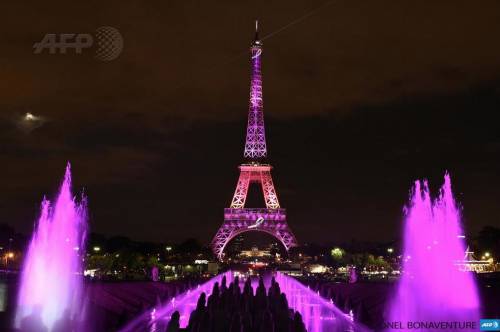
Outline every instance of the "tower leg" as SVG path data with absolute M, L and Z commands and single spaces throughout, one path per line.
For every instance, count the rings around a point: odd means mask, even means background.
M 271 175 L 269 171 L 264 171 L 262 172 L 261 173 L 261 185 L 262 187 L 265 200 L 266 207 L 269 209 L 275 209 L 280 207 L 277 195 L 274 186 Z
M 244 207 L 247 195 L 251 177 L 251 173 L 247 171 L 241 171 L 240 174 L 236 189 L 232 200 L 231 207 L 232 208 L 242 208 Z
M 223 251 L 227 243 L 231 240 L 233 231 L 232 228 L 227 228 L 223 225 L 218 231 L 215 236 L 212 242 L 211 246 L 214 253 L 219 260 L 222 260 Z

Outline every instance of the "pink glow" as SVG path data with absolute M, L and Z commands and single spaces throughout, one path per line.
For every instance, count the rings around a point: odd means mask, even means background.
M 266 220 L 279 221 L 286 221 L 286 210 L 281 208 L 279 209 L 253 208 L 241 208 L 237 209 L 229 208 L 225 208 L 224 211 L 224 216 L 225 220 L 229 220 L 243 222 L 255 222 L 260 216 Z
M 252 161 L 239 166 L 240 174 L 231 203 L 230 208 L 224 210 L 224 223 L 218 230 L 211 243 L 211 248 L 218 259 L 222 260 L 224 256 L 224 250 L 227 245 L 235 236 L 248 231 L 258 231 L 268 233 L 281 242 L 287 251 L 291 248 L 297 246 L 297 241 L 286 221 L 286 210 L 281 208 L 271 174 L 271 165 L 259 163 L 259 160 L 267 157 L 267 150 L 265 134 L 263 108 L 261 62 L 262 50 L 262 44 L 258 36 L 258 24 L 256 21 L 256 35 L 251 47 L 252 72 L 251 77 L 250 100 L 244 156 Z M 245 208 L 248 191 L 251 184 L 260 184 L 266 207 L 265 209 Z
M 324 332 L 357 331 L 368 331 L 368 329 L 360 324 L 353 321 L 349 315 L 344 313 L 331 302 L 323 298 L 313 291 L 295 279 L 286 275 L 281 273 L 277 273 L 276 280 L 280 286 L 282 292 L 286 294 L 288 301 L 289 307 L 301 313 L 305 325 L 308 332 Z
M 431 200 L 427 182 L 416 181 L 413 190 L 410 205 L 406 208 L 405 229 L 404 236 L 405 240 L 403 273 L 399 283 L 397 293 L 391 307 L 391 321 L 401 321 L 404 327 L 408 321 L 478 321 L 479 302 L 474 277 L 471 273 L 459 271 L 456 262 L 464 258 L 465 245 L 459 235 L 463 234 L 461 226 L 461 216 L 452 193 L 450 176 L 446 174 L 439 196 L 436 200 Z
M 240 166 L 240 174 L 235 192 L 231 204 L 231 209 L 240 209 L 246 206 L 245 205 L 249 187 L 251 183 L 256 183 L 260 184 L 264 196 L 265 204 L 268 209 L 279 209 L 280 206 L 277 195 L 270 172 L 272 168 L 270 165 L 266 165 L 255 162 L 250 165 L 244 164 Z
M 260 159 L 266 157 L 267 153 L 265 134 L 263 108 L 262 74 L 261 69 L 262 42 L 258 38 L 256 33 L 256 38 L 252 45 L 251 50 L 252 69 L 251 76 L 250 97 L 250 101 L 247 128 L 246 141 L 244 153 L 244 157 L 252 159 Z
M 308 332 L 337 332 L 352 331 L 360 332 L 369 331 L 365 327 L 352 321 L 351 317 L 344 313 L 333 304 L 320 296 L 293 278 L 278 272 L 275 277 L 280 286 L 281 291 L 286 294 L 290 308 L 300 312 L 304 323 Z M 202 285 L 180 295 L 173 300 L 159 308 L 153 308 L 144 313 L 123 329 L 120 332 L 132 332 L 147 331 L 152 332 L 163 331 L 171 316 L 175 311 L 179 311 L 180 315 L 180 327 L 183 328 L 187 326 L 191 312 L 196 308 L 197 300 L 203 291 L 208 298 L 216 282 L 220 282 L 225 275 L 228 284 L 234 281 L 233 272 L 226 272 L 211 279 Z M 266 288 L 270 288 L 271 278 L 269 274 L 264 280 Z M 252 287 L 255 293 L 259 280 L 255 277 L 252 281 Z M 244 279 L 240 277 L 240 289 L 243 289 Z
M 251 231 L 264 232 L 271 235 L 281 242 L 287 251 L 291 248 L 297 246 L 297 241 L 286 220 L 286 210 L 282 208 L 277 209 L 255 208 L 230 208 L 224 210 L 224 222 L 216 234 L 212 242 L 212 249 L 218 258 L 222 260 L 224 250 L 227 245 L 232 239 L 240 234 Z M 256 221 L 261 217 L 262 221 L 256 225 Z
M 223 277 L 226 276 L 228 285 L 233 279 L 231 271 L 226 273 L 217 275 L 203 284 L 198 286 L 183 293 L 178 296 L 171 299 L 167 303 L 160 307 L 152 309 L 144 313 L 121 330 L 121 332 L 150 331 L 150 332 L 163 331 L 171 316 L 175 311 L 179 311 L 180 315 L 180 327 L 186 327 L 189 321 L 190 314 L 196 307 L 199 296 L 204 292 L 208 298 L 212 291 L 213 287 L 217 281 L 220 285 Z
M 41 214 L 38 221 L 27 252 L 22 272 L 15 323 L 17 327 L 30 321 L 32 325 L 35 319 L 40 317 L 44 326 L 51 330 L 57 320 L 74 317 L 80 319 L 81 309 L 82 272 L 81 255 L 84 251 L 83 245 L 86 226 L 86 202 L 84 198 L 80 204 L 75 202 L 71 192 L 71 178 L 70 165 L 68 164 L 58 197 L 53 205 L 48 200 L 44 199 L 41 208 Z M 40 316 L 36 316 L 37 310 Z

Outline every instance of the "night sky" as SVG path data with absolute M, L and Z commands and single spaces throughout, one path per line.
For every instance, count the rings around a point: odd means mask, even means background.
M 160 1 L 132 2 L 114 1 L 3 3 L 0 8 L 1 53 L 0 58 L 0 223 L 8 223 L 21 232 L 30 233 L 43 195 L 55 196 L 67 161 L 72 163 L 75 189 L 88 194 L 91 231 L 153 241 L 179 241 L 192 236 L 207 244 L 223 221 L 223 208 L 229 205 L 238 178 L 238 165 L 242 162 L 249 94 L 249 48 L 255 18 L 260 18 L 264 45 L 263 64 L 265 112 L 269 158 L 282 207 L 287 208 L 289 223 L 300 242 L 323 242 L 351 240 L 390 240 L 399 236 L 403 207 L 414 179 L 427 177 L 434 191 L 441 185 L 445 170 L 450 171 L 458 201 L 463 205 L 467 232 L 476 233 L 483 225 L 500 225 L 500 42 L 500 2 L 496 1 L 294 1 Z M 109 62 L 96 61 L 91 49 L 80 54 L 33 54 L 33 45 L 47 33 L 92 33 L 100 26 L 113 26 L 122 33 L 125 47 L 119 58 Z M 30 111 L 38 120 L 27 123 L 22 116 Z

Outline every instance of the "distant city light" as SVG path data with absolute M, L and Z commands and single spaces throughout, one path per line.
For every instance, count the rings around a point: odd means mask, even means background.
M 98 246 L 94 246 L 93 249 L 95 252 L 98 252 L 102 249 Z
M 485 252 L 484 255 L 486 257 L 490 257 L 490 253 L 489 252 Z
M 166 251 L 170 252 L 172 249 L 172 247 L 171 246 L 167 246 L 166 249 Z
M 7 254 L 8 258 L 13 258 L 14 257 L 14 253 L 12 252 L 10 252 Z
M 393 253 L 393 248 L 388 248 L 387 251 L 389 253 Z
M 84 276 L 89 276 L 93 278 L 94 276 L 95 278 L 95 274 L 97 270 L 98 269 L 90 269 L 88 270 L 84 270 Z
M 327 268 L 325 266 L 318 264 L 311 266 L 310 271 L 310 273 L 323 273 L 327 272 Z

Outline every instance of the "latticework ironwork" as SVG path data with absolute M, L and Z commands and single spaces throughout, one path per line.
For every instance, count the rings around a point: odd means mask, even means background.
M 261 41 L 257 39 L 252 45 L 251 50 L 251 56 L 252 66 L 250 92 L 250 98 L 246 138 L 244 153 L 244 157 L 253 160 L 257 160 L 267 157 L 267 152 L 264 123 L 263 106 L 262 75 L 261 68 L 262 45 Z
M 236 189 L 231 204 L 231 208 L 243 208 L 245 205 L 248 189 L 251 183 L 255 182 L 261 185 L 265 201 L 266 207 L 269 209 L 275 209 L 280 208 L 279 202 L 270 173 L 272 166 L 255 163 L 253 164 L 244 164 L 240 166 L 240 174 Z
M 245 232 L 252 231 L 257 231 L 264 232 L 271 235 L 281 242 L 284 247 L 287 251 L 291 248 L 297 246 L 297 241 L 286 221 L 286 209 L 280 209 L 238 208 L 236 209 L 230 208 L 224 210 L 224 215 L 225 219 L 223 224 L 218 230 L 212 242 L 212 249 L 214 253 L 219 259 L 223 259 L 223 252 L 228 243 L 235 237 Z
M 252 60 L 252 70 L 249 112 L 244 157 L 252 160 L 251 162 L 240 165 L 240 174 L 230 208 L 224 209 L 224 222 L 216 234 L 211 244 L 213 252 L 219 259 L 223 259 L 223 252 L 226 246 L 235 236 L 248 231 L 258 231 L 267 233 L 273 236 L 281 242 L 287 251 L 292 247 L 297 246 L 297 241 L 286 221 L 286 211 L 280 205 L 271 175 L 271 165 L 263 164 L 258 161 L 267 156 L 263 110 L 261 66 L 260 58 L 262 53 L 262 45 L 256 32 L 256 38 L 251 48 Z M 245 204 L 249 187 L 253 182 L 261 186 L 264 197 L 266 208 L 245 208 Z

